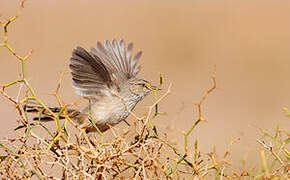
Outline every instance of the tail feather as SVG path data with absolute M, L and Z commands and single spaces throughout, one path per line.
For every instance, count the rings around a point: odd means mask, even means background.
M 44 121 L 42 122 L 49 121 L 53 121 L 54 119 L 50 116 L 41 116 L 37 117 L 34 117 L 33 120 L 36 121 Z M 63 119 L 63 117 L 60 117 L 60 119 Z
M 47 121 L 51 121 L 54 120 L 52 114 L 42 107 L 40 106 L 36 106 L 26 105 L 24 108 L 25 111 L 29 113 L 39 113 L 39 115 L 38 117 L 34 117 L 33 120 Z M 69 117 L 76 117 L 76 116 L 81 113 L 77 110 L 73 109 L 67 109 L 67 110 Z M 54 113 L 58 113 L 63 109 L 60 107 L 49 107 L 50 111 Z M 62 113 L 59 117 L 59 119 L 64 119 L 65 117 Z

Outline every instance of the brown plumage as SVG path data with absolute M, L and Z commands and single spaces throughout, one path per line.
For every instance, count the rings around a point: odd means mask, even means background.
M 69 66 L 72 76 L 72 85 L 78 95 L 89 97 L 91 100 L 91 109 L 87 107 L 80 111 L 75 110 L 71 117 L 75 122 L 79 123 L 81 127 L 85 128 L 87 132 L 91 132 L 96 131 L 95 127 L 88 121 L 89 115 L 102 133 L 111 127 L 128 118 L 129 113 L 135 106 L 142 99 L 155 87 L 151 85 L 149 81 L 136 77 L 142 66 L 136 66 L 142 54 L 140 50 L 134 57 L 133 54 L 133 45 L 131 42 L 126 46 L 123 40 L 118 41 L 114 40 L 110 41 L 106 40 L 103 45 L 99 42 L 97 42 L 97 48 L 92 48 L 89 53 L 84 48 L 78 47 L 73 51 Z M 44 115 L 40 120 L 48 119 L 45 113 Z M 33 109 L 27 111 L 33 111 Z

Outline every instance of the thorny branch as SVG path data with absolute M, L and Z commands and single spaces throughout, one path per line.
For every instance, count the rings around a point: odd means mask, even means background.
M 21 62 L 22 70 L 22 78 L 3 85 L 0 91 L 3 97 L 12 102 L 21 118 L 22 125 L 14 129 L 19 131 L 19 136 L 0 142 L 0 148 L 2 152 L 0 156 L 0 177 L 3 179 L 28 179 L 34 176 L 39 179 L 106 179 L 106 177 L 112 177 L 115 179 L 124 179 L 129 177 L 137 179 L 148 179 L 157 178 L 164 179 L 193 178 L 202 179 L 213 173 L 219 179 L 225 178 L 229 179 L 247 176 L 251 178 L 267 177 L 276 176 L 280 171 L 282 175 L 287 169 L 285 159 L 289 159 L 289 151 L 285 148 L 286 140 L 280 140 L 281 144 L 280 149 L 286 154 L 286 158 L 282 157 L 262 141 L 258 142 L 274 156 L 279 161 L 282 166 L 278 169 L 271 170 L 264 160 L 264 172 L 254 175 L 250 172 L 244 172 L 240 174 L 233 171 L 225 161 L 225 158 L 229 156 L 230 147 L 235 140 L 232 141 L 224 156 L 223 160 L 219 161 L 215 152 L 208 153 L 204 158 L 198 147 L 198 142 L 196 138 L 193 153 L 188 149 L 188 137 L 199 123 L 204 120 L 202 113 L 201 106 L 206 99 L 216 88 L 216 82 L 215 71 L 212 79 L 214 85 L 210 88 L 196 105 L 198 109 L 198 118 L 187 132 L 183 133 L 185 141 L 184 147 L 179 147 L 169 141 L 166 133 L 156 133 L 162 131 L 157 126 L 153 126 L 151 120 L 164 113 L 159 112 L 158 104 L 166 98 L 171 92 L 171 83 L 165 93 L 159 97 L 158 92 L 159 86 L 154 93 L 155 102 L 149 107 L 145 117 L 140 117 L 129 111 L 137 120 L 129 126 L 121 133 L 117 134 L 112 130 L 114 136 L 109 140 L 105 141 L 103 136 L 90 136 L 70 118 L 67 108 L 76 104 L 79 100 L 72 103 L 65 103 L 59 94 L 61 86 L 62 79 L 66 72 L 62 73 L 58 82 L 56 90 L 53 94 L 61 109 L 61 113 L 53 113 L 41 100 L 30 85 L 26 77 L 26 70 L 25 63 L 33 51 L 32 50 L 23 57 L 18 54 L 8 43 L 8 26 L 17 19 L 18 19 L 24 7 L 25 0 L 22 0 L 20 9 L 16 16 L 9 18 L 7 22 L 1 24 L 4 31 L 4 41 L 0 46 L 5 48 Z M 29 118 L 22 106 L 31 100 L 36 102 L 55 119 L 56 126 L 56 130 L 52 130 L 40 122 L 35 121 L 30 123 Z M 13 98 L 6 93 L 5 89 L 19 83 L 24 85 L 29 92 L 24 98 L 18 101 L 19 93 L 16 98 Z M 48 169 L 54 168 L 61 174 L 59 178 L 54 174 L 50 177 Z M 64 117 L 62 125 L 59 120 L 60 115 Z M 160 87 L 163 81 L 161 75 L 159 85 Z M 70 130 L 68 125 L 72 125 L 74 129 Z M 276 133 L 276 139 L 280 134 Z
M 284 165 L 284 163 L 281 159 L 274 151 L 272 146 L 271 145 L 267 145 L 264 141 L 257 139 L 257 142 L 261 145 L 262 145 L 263 148 L 272 153 L 275 158 L 282 164 L 280 165 Z

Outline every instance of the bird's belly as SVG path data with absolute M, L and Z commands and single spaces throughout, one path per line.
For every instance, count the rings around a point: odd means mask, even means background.
M 104 104 L 102 103 L 96 103 L 92 109 L 92 115 L 97 124 L 105 124 L 107 123 L 113 125 L 117 124 L 121 121 L 128 117 L 129 113 L 127 110 L 127 108 L 131 111 L 132 107 L 129 107 L 126 108 L 123 103 L 119 101 L 115 101 L 115 103 L 112 103 L 112 101 L 109 103 Z

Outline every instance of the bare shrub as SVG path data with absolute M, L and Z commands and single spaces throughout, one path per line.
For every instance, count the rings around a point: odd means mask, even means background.
M 139 117 L 131 112 L 136 120 L 121 132 L 117 132 L 110 128 L 114 136 L 111 141 L 107 142 L 103 139 L 104 134 L 91 135 L 89 136 L 69 118 L 67 109 L 76 103 L 64 104 L 58 92 L 64 72 L 60 78 L 54 96 L 62 109 L 61 113 L 53 113 L 37 95 L 27 79 L 26 74 L 26 63 L 33 51 L 28 52 L 26 56 L 21 56 L 9 45 L 8 36 L 8 27 L 19 18 L 26 2 L 22 0 L 20 9 L 16 16 L 10 18 L 6 21 L 1 22 L 4 34 L 0 47 L 5 48 L 20 62 L 22 67 L 21 78 L 3 85 L 0 92 L 2 96 L 13 104 L 19 115 L 18 126 L 15 130 L 15 137 L 2 140 L 0 146 L 2 150 L 0 158 L 0 179 L 29 179 L 33 177 L 40 179 L 156 179 L 206 179 L 215 177 L 217 179 L 240 179 L 244 177 L 250 179 L 289 179 L 289 162 L 290 154 L 286 146 L 289 142 L 289 132 L 278 126 L 273 134 L 265 130 L 261 130 L 263 137 L 256 140 L 261 146 L 261 154 L 262 166 L 239 172 L 233 168 L 228 159 L 231 153 L 231 146 L 239 139 L 233 139 L 223 156 L 219 159 L 214 150 L 208 153 L 200 153 L 198 146 L 198 140 L 195 141 L 193 149 L 188 147 L 188 138 L 197 126 L 204 121 L 202 109 L 203 103 L 216 88 L 215 72 L 212 77 L 213 85 L 196 105 L 198 117 L 189 129 L 183 133 L 184 139 L 184 147 L 178 147 L 167 138 L 166 133 L 161 131 L 153 122 L 163 113 L 159 111 L 158 103 L 165 100 L 171 91 L 171 84 L 161 96 L 157 87 L 154 91 L 155 102 L 147 109 L 146 117 Z M 31 121 L 24 109 L 28 102 L 34 102 L 52 115 L 55 121 L 55 127 L 52 131 L 43 123 L 39 121 Z M 9 87 L 15 87 L 16 84 L 23 84 L 21 91 L 26 92 L 24 97 L 13 98 L 4 91 Z M 159 87 L 163 84 L 163 79 L 160 75 Z M 64 120 L 60 121 L 60 115 L 65 116 Z M 73 129 L 69 129 L 67 125 L 72 125 Z M 53 168 L 53 173 L 49 172 Z

